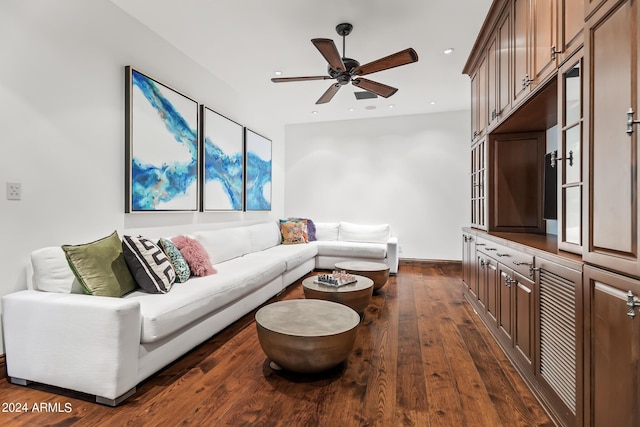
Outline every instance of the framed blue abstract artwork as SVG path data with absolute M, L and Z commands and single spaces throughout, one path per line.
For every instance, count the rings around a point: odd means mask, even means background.
M 199 207 L 199 142 L 198 133 L 199 107 L 198 102 L 151 78 L 128 66 L 125 70 L 125 124 L 126 128 L 125 169 L 125 212 L 174 211 L 197 211 Z
M 260 211 L 271 210 L 272 155 L 271 140 L 264 137 L 246 128 L 245 130 L 245 211 Z
M 243 126 L 215 112 L 203 105 L 201 109 L 203 150 L 203 174 L 204 178 L 202 196 L 203 211 L 214 211 L 218 210 L 233 211 L 241 211 L 243 207 Z

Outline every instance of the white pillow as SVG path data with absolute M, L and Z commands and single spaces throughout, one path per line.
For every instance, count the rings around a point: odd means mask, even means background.
M 340 222 L 339 227 L 339 240 L 343 241 L 369 243 L 386 243 L 390 237 L 390 228 L 389 224 L 369 225 L 362 225 L 345 222 Z
M 198 240 L 206 250 L 213 265 L 245 255 L 251 251 L 250 233 L 248 227 L 236 227 L 234 228 L 229 228 L 199 232 L 193 233 L 192 237 Z
M 63 293 L 84 293 L 80 284 L 70 268 L 64 252 L 59 245 L 54 247 L 46 247 L 36 250 L 31 253 L 31 261 L 33 268 L 33 283 L 35 288 L 41 291 Z
M 338 241 L 338 233 L 339 223 L 327 223 L 317 222 L 313 221 L 316 228 L 316 239 L 320 241 Z
M 251 252 L 261 251 L 280 244 L 281 238 L 280 231 L 277 224 L 273 221 L 268 223 L 264 223 L 252 225 L 248 227 L 249 231 L 250 239 Z

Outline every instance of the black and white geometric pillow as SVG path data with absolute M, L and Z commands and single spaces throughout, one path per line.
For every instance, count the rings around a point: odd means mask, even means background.
M 123 253 L 128 267 L 136 281 L 142 289 L 150 293 L 168 293 L 176 278 L 176 273 L 170 261 L 162 249 L 153 242 L 140 236 L 136 237 L 124 235 L 122 241 Z

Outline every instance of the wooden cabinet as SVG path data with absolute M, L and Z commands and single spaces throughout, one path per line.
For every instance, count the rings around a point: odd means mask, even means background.
M 487 172 L 487 150 L 486 139 L 483 139 L 472 146 L 470 183 L 471 185 L 471 222 L 473 227 L 486 230 L 487 228 Z
M 477 295 L 477 277 L 478 275 L 476 265 L 475 237 L 467 233 L 463 235 L 462 249 L 463 251 L 463 263 L 462 267 L 463 277 L 463 282 L 468 290 L 474 295 Z
M 583 403 L 582 399 L 583 381 L 583 299 L 582 265 L 577 263 L 563 265 L 540 254 L 535 261 L 537 294 L 536 299 L 538 304 L 535 336 L 536 346 L 535 368 L 536 378 L 557 416 L 566 425 L 583 425 Z
M 554 53 L 558 47 L 557 38 L 557 25 L 558 21 L 557 4 L 557 0 L 532 0 L 531 15 L 531 58 L 532 84 L 537 85 L 543 82 L 556 70 L 558 62 L 558 55 Z
M 559 92 L 558 119 L 560 136 L 556 156 L 552 158 L 552 165 L 557 169 L 558 189 L 558 245 L 559 249 L 577 253 L 582 253 L 582 209 L 583 191 L 582 148 L 583 126 L 582 77 L 583 73 L 582 57 L 579 52 L 562 66 L 559 71 Z
M 511 13 L 513 24 L 513 40 L 512 47 L 513 75 L 514 77 L 511 83 L 511 101 L 514 106 L 527 97 L 531 90 L 532 74 L 530 70 L 530 58 L 531 34 L 530 30 L 531 0 L 513 0 Z
M 638 1 L 626 0 L 607 3 L 591 16 L 585 29 L 585 82 L 584 87 L 587 110 L 585 114 L 586 149 L 585 164 L 589 166 L 588 178 L 585 182 L 584 224 L 587 229 L 584 238 L 583 257 L 587 262 L 634 276 L 640 276 L 640 235 L 638 201 L 639 182 L 638 167 L 639 156 L 638 145 L 639 125 L 632 125 L 627 132 L 628 111 L 633 110 L 632 120 L 639 120 L 640 83 L 638 79 L 640 26 Z
M 559 53 L 559 64 L 561 64 L 575 53 L 583 44 L 583 36 L 585 0 L 558 0 L 558 33 L 556 43 L 553 50 Z
M 497 81 L 496 85 L 496 105 L 497 103 L 496 121 L 504 117 L 510 111 L 511 107 L 510 86 L 513 79 L 512 66 L 511 60 L 512 54 L 512 31 L 511 8 L 505 8 L 497 25 L 495 38 L 496 38 L 497 49 L 496 58 L 497 62 L 496 67 L 496 77 Z
M 489 135 L 491 160 L 492 158 L 490 189 L 490 197 L 491 203 L 489 211 L 490 218 L 489 225 L 489 231 L 504 231 L 544 233 L 543 210 L 543 168 L 546 138 L 543 132 Z
M 465 289 L 465 296 L 519 371 L 529 383 L 560 425 L 583 425 L 584 414 L 584 389 L 583 373 L 585 368 L 583 353 L 586 344 L 584 340 L 584 313 L 582 263 L 579 257 L 571 254 L 558 254 L 552 239 L 544 236 L 524 237 L 519 239 L 533 246 L 523 246 L 496 236 L 507 234 L 475 231 L 467 234 L 475 234 L 478 280 L 477 295 Z M 538 248 L 549 248 L 555 252 L 550 253 Z
M 629 297 L 633 305 L 637 304 L 640 293 L 640 281 L 592 267 L 585 267 L 586 304 L 588 311 L 589 324 L 585 334 L 588 361 L 585 376 L 585 389 L 589 391 L 585 397 L 586 419 L 592 421 L 585 424 L 594 427 L 615 426 L 637 426 L 640 419 L 640 390 L 638 386 L 640 382 L 640 313 L 637 307 L 628 307 Z
M 472 102 L 471 111 L 472 118 L 471 120 L 472 130 L 471 141 L 473 142 L 484 136 L 488 123 L 488 86 L 487 73 L 488 63 L 486 55 L 483 56 L 476 72 L 472 77 L 471 84 L 471 98 Z

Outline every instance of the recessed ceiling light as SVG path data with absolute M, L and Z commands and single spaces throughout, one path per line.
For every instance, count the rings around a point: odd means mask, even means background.
M 389 104 L 388 107 L 390 109 L 394 108 L 396 106 L 393 104 Z
M 280 70 L 276 71 L 273 73 L 277 76 L 278 76 L 282 75 L 282 71 L 278 71 Z
M 452 54 L 453 53 L 455 49 L 453 48 L 447 48 L 443 50 L 443 53 L 446 55 Z
M 349 108 L 349 111 L 352 112 L 356 109 L 353 108 Z
M 430 105 L 435 105 L 436 103 L 436 101 L 432 101 L 431 100 Z
M 313 115 L 318 114 L 318 111 L 315 111 L 315 110 L 311 112 L 311 114 L 315 114 Z
M 376 109 L 376 106 L 372 105 L 371 105 L 364 107 L 368 110 L 372 110 Z

